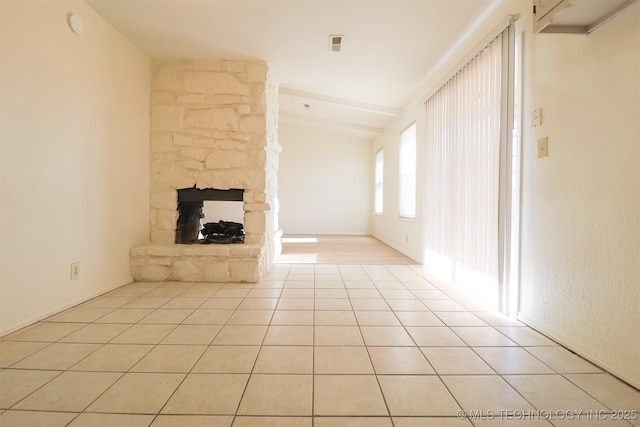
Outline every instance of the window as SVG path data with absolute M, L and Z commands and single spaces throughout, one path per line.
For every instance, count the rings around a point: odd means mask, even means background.
M 379 214 L 383 214 L 383 149 L 381 148 L 376 152 L 375 159 L 374 182 L 374 213 Z
M 414 123 L 402 132 L 400 137 L 399 152 L 399 215 L 403 218 L 415 218 L 416 202 L 416 124 Z

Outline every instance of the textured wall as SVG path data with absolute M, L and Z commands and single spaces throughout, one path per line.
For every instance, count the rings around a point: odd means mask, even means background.
M 640 200 L 640 4 L 637 4 L 588 36 L 562 35 L 538 35 L 533 37 L 529 74 L 530 106 L 542 108 L 542 126 L 534 129 L 527 127 L 523 150 L 521 287 L 520 308 L 522 319 L 630 382 L 640 386 Z M 536 138 L 549 137 L 549 157 L 538 159 L 536 153 Z

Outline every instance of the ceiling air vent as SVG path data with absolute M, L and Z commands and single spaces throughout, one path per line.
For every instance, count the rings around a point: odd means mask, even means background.
M 340 52 L 341 48 L 342 40 L 344 36 L 342 35 L 330 35 L 329 38 L 329 50 L 332 52 Z

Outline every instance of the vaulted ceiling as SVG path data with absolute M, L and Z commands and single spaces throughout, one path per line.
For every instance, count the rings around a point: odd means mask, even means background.
M 390 118 L 399 115 L 403 106 L 440 62 L 499 0 L 186 0 L 86 0 L 92 7 L 140 49 L 154 59 L 260 59 L 268 62 L 274 78 L 280 85 L 280 121 L 337 130 L 368 138 L 378 135 Z M 343 35 L 341 52 L 330 51 L 329 35 Z

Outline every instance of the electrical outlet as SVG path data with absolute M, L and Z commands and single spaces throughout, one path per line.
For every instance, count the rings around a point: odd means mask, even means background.
M 548 137 L 546 137 L 538 139 L 537 144 L 538 142 L 538 151 L 537 149 L 538 154 L 538 158 L 547 157 L 548 157 Z
M 79 279 L 80 270 L 80 264 L 79 262 L 75 262 L 70 264 L 70 279 L 73 280 Z

